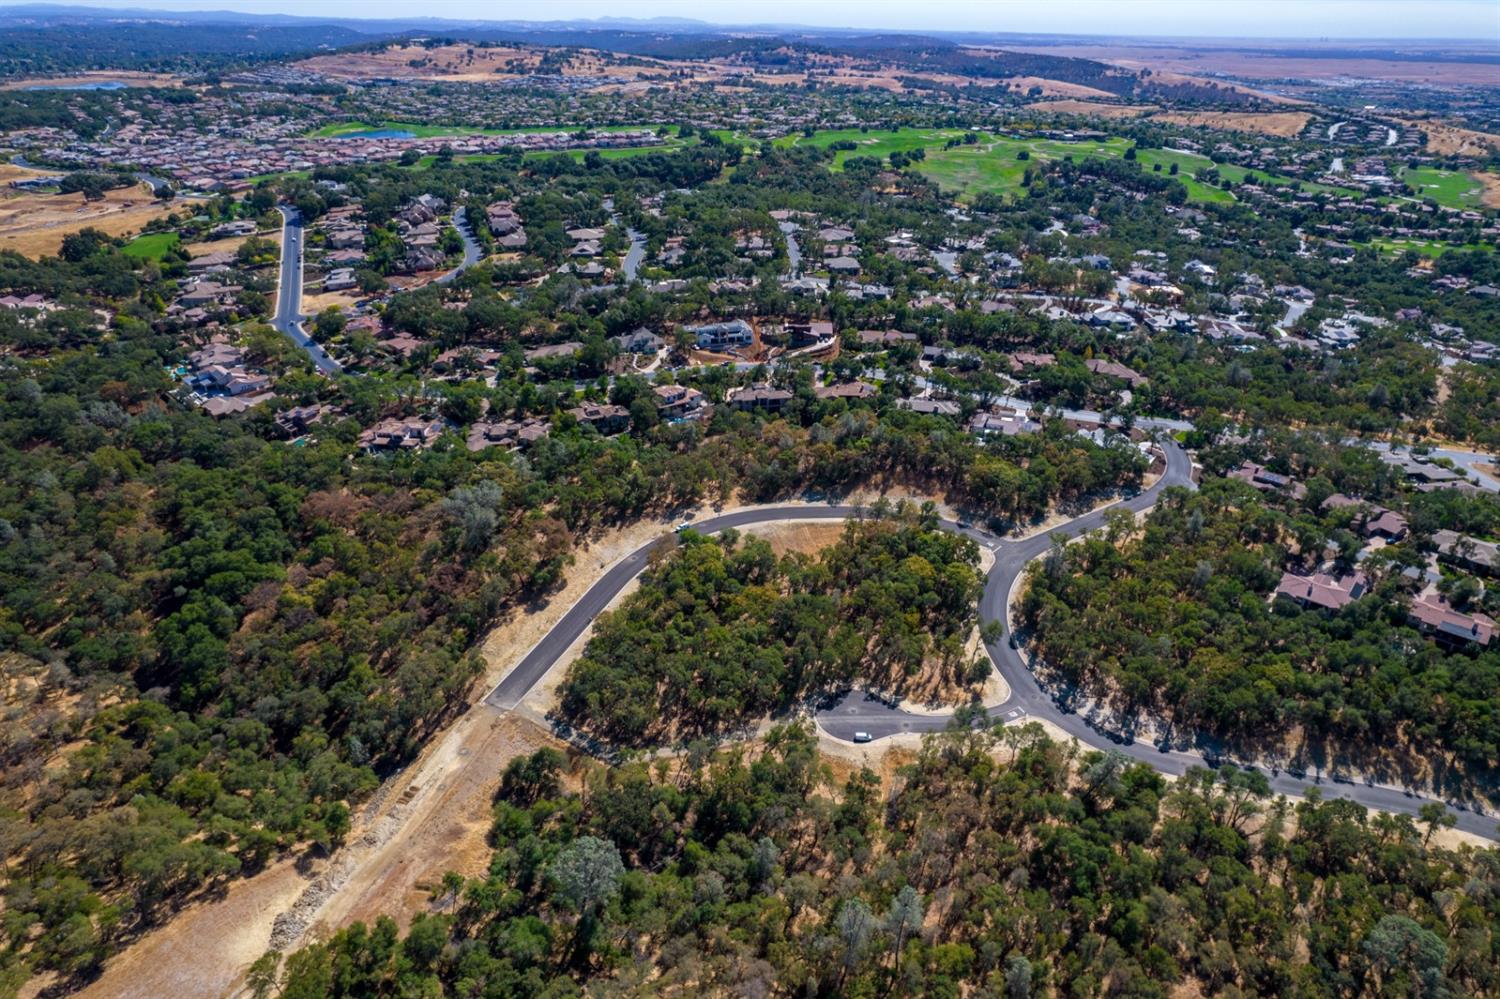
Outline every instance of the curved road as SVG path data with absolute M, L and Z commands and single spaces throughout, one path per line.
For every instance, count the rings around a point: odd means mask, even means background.
M 1179 775 L 1191 767 L 1207 765 L 1202 754 L 1140 742 L 1099 728 L 1045 691 L 1009 639 L 987 645 L 987 651 L 1011 689 L 1010 699 L 987 710 L 993 720 L 1018 723 L 1031 718 L 1045 720 L 1092 748 L 1117 751 L 1168 774 Z M 1149 489 L 1083 516 L 1054 531 L 1019 541 L 1000 540 L 973 528 L 945 522 L 942 527 L 968 535 L 997 553 L 979 605 L 980 621 L 1006 620 L 1011 589 L 1028 563 L 1048 550 L 1054 537 L 1075 537 L 1101 527 L 1110 512 L 1123 509 L 1140 512 L 1150 507 L 1167 486 L 1191 486 L 1191 461 L 1181 448 L 1168 440 L 1166 473 Z M 512 710 L 632 578 L 645 568 L 659 539 L 641 547 L 609 569 L 484 699 L 499 710 Z M 949 725 L 951 714 L 912 714 L 860 693 L 853 693 L 817 715 L 817 724 L 829 735 L 849 742 L 857 730 L 877 739 L 895 734 L 940 731 Z M 1296 799 L 1317 786 L 1326 798 L 1347 798 L 1373 810 L 1414 814 L 1432 799 L 1398 788 L 1330 775 L 1300 774 L 1241 762 L 1266 774 L 1272 791 Z M 694 528 L 704 534 L 776 521 L 818 519 L 846 519 L 866 513 L 855 506 L 773 506 L 735 512 L 697 522 Z M 1470 806 L 1450 806 L 1459 830 L 1497 840 L 1495 819 Z
M 281 261 L 278 288 L 277 308 L 271 325 L 306 352 L 319 372 L 326 375 L 333 375 L 342 372 L 342 366 L 308 335 L 302 324 L 301 304 L 303 275 L 303 254 L 304 234 L 300 214 L 294 207 L 282 206 L 277 209 L 283 217 Z
M 464 253 L 462 262 L 452 270 L 437 278 L 435 283 L 441 285 L 449 284 L 482 259 L 482 247 L 473 237 L 469 227 L 465 207 L 461 206 L 453 214 L 452 219 L 454 227 L 461 236 L 464 246 Z

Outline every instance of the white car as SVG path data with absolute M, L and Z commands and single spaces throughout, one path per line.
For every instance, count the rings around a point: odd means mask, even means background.
M 853 743 L 867 743 L 871 742 L 873 738 L 870 733 L 863 731 L 856 731 L 853 735 Z
M 674 529 L 674 533 L 681 533 L 689 529 L 693 526 L 691 522 L 685 521 L 678 524 Z

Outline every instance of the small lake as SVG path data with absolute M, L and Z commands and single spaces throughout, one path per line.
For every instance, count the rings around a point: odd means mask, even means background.
M 415 138 L 415 133 L 409 130 L 401 129 L 381 128 L 342 133 L 335 138 L 342 139 L 408 139 Z
M 75 91 L 109 91 L 125 89 L 130 85 L 119 81 L 89 81 L 85 82 L 71 83 L 39 84 L 24 87 L 28 91 L 43 91 L 52 90 Z

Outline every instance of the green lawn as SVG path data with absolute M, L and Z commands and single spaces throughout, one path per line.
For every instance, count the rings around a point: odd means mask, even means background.
M 928 129 L 902 128 L 894 131 L 871 129 L 867 131 L 852 129 L 821 131 L 810 137 L 800 135 L 786 136 L 776 140 L 774 145 L 781 147 L 806 146 L 826 148 L 836 142 L 847 141 L 856 143 L 858 148 L 854 150 L 840 150 L 836 153 L 833 165 L 834 169 L 842 169 L 844 161 L 850 157 L 871 157 L 885 159 L 894 151 L 908 152 L 918 148 L 927 148 L 929 158 L 950 139 L 962 137 L 966 131 L 961 129 Z
M 1418 197 L 1432 199 L 1442 206 L 1457 209 L 1482 208 L 1483 187 L 1480 182 L 1466 172 L 1446 170 L 1430 167 L 1403 170 L 1401 179 L 1415 189 Z
M 915 168 L 947 190 L 966 195 L 981 193 L 1015 194 L 1021 189 L 1027 164 L 1059 160 L 1069 157 L 1122 158 L 1130 144 L 1126 139 L 1116 137 L 1100 141 L 1067 142 L 1058 140 L 1001 138 L 983 140 L 979 145 L 933 150 Z M 1159 164 L 1161 176 L 1169 176 L 1173 164 L 1179 169 L 1176 179 L 1184 185 L 1191 201 L 1202 203 L 1229 203 L 1236 200 L 1231 192 L 1196 180 L 1193 175 L 1198 171 L 1216 165 L 1210 158 L 1194 153 L 1162 149 L 1145 149 L 1137 151 L 1137 162 L 1143 170 L 1154 172 Z M 1252 174 L 1268 183 L 1290 186 L 1296 179 L 1225 164 L 1216 164 L 1223 180 L 1239 183 Z M 1353 191 L 1302 181 L 1303 191 L 1358 194 Z M 1019 158 L 1023 151 L 1029 154 L 1029 160 Z
M 169 250 L 177 245 L 180 240 L 179 234 L 175 232 L 159 232 L 138 236 L 123 247 L 122 251 L 125 255 L 139 259 L 160 261 Z
M 1494 248 L 1486 244 L 1454 244 L 1435 241 L 1408 239 L 1388 239 L 1378 238 L 1370 241 L 1368 245 L 1384 253 L 1399 254 L 1412 250 L 1423 256 L 1435 258 L 1452 251 L 1474 251 L 1493 252 Z

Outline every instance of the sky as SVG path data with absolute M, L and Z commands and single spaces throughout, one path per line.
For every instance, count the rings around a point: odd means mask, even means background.
M 188 10 L 227 9 L 245 12 L 348 17 L 436 17 L 537 20 L 607 17 L 686 17 L 723 24 L 771 23 L 908 30 L 958 30 L 1166 36 L 1307 37 L 1410 39 L 1423 38 L 1488 39 L 1500 46 L 1500 0 L 946 0 L 924 4 L 901 0 L 740 0 L 637 0 L 626 5 L 614 0 L 411 0 L 56 0 L 98 6 Z

